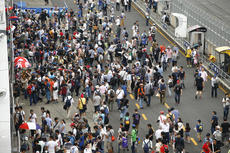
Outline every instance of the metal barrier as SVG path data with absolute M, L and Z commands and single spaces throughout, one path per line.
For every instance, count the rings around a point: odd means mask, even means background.
M 230 76 L 225 72 L 221 69 L 218 67 L 220 66 L 218 66 L 209 60 L 206 56 L 203 55 L 202 54 L 200 59 L 203 64 L 203 65 L 207 66 L 208 69 L 211 74 L 212 72 L 212 75 L 216 75 L 215 74 L 224 82 L 222 83 L 226 85 L 224 86 L 229 86 L 230 84 Z

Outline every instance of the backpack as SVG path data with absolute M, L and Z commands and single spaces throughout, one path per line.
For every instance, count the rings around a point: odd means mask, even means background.
M 198 128 L 199 132 L 202 132 L 203 130 L 203 125 L 201 124 L 197 126 L 199 127 Z
M 140 119 L 139 114 L 135 114 L 135 121 L 137 121 L 137 123 Z
M 72 106 L 71 105 L 71 102 L 72 98 L 68 99 L 68 98 L 67 96 L 66 104 L 64 104 L 68 107 Z
M 128 148 L 128 142 L 127 138 L 123 137 L 122 138 L 122 148 Z
M 111 90 L 110 93 L 110 97 L 113 98 L 115 97 L 115 94 L 113 90 Z
M 128 38 L 129 35 L 127 31 L 126 31 L 124 35 L 126 35 L 124 36 Z
M 169 153 L 169 150 L 167 145 L 163 145 L 164 149 L 164 151 L 165 153 Z
M 160 89 L 161 91 L 166 89 L 166 85 L 164 84 L 160 84 Z
M 109 119 L 107 115 L 105 115 L 104 122 L 105 125 L 109 123 Z
M 130 123 L 129 118 L 127 117 L 125 117 L 125 125 L 129 125 Z
M 29 145 L 27 143 L 23 143 L 21 146 L 21 150 L 25 150 L 28 151 L 29 149 Z
M 143 148 L 145 152 L 148 152 L 149 150 L 149 145 L 148 145 L 150 141 L 150 140 L 146 143 L 144 140 L 144 148 Z

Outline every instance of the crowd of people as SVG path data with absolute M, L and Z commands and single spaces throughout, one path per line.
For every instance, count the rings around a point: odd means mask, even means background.
M 151 98 L 156 95 L 163 106 L 166 101 L 166 93 L 170 98 L 174 92 L 176 106 L 180 104 L 180 98 L 185 87 L 186 75 L 183 66 L 177 66 L 179 48 L 175 46 L 166 46 L 155 39 L 156 29 L 155 25 L 150 26 L 146 24 L 149 28 L 141 33 L 139 22 L 135 21 L 131 27 L 126 27 L 126 15 L 131 9 L 132 0 L 117 0 L 113 2 L 100 0 L 96 1 L 92 0 L 82 2 L 79 0 L 74 2 L 78 10 L 53 8 L 48 11 L 44 9 L 40 12 L 14 8 L 11 13 L 21 19 L 12 23 L 14 55 L 25 57 L 31 64 L 31 68 L 15 69 L 14 95 L 16 104 L 15 111 L 15 129 L 20 131 L 22 141 L 21 152 L 47 153 L 111 153 L 115 152 L 120 153 L 128 152 L 137 153 L 139 145 L 145 153 L 155 152 L 160 153 L 168 153 L 171 148 L 177 153 L 185 152 L 185 142 L 190 143 L 190 134 L 191 128 L 188 122 L 184 125 L 178 109 L 170 108 L 168 112 L 160 111 L 157 121 L 158 129 L 154 130 L 152 124 L 147 124 L 148 132 L 141 142 L 139 127 L 141 116 L 137 109 L 133 112 L 129 112 L 129 94 L 133 93 L 141 109 L 151 106 Z M 218 117 L 214 110 L 211 122 L 211 134 L 207 133 L 202 150 L 206 153 L 219 152 L 223 142 L 229 141 L 229 129 L 230 125 L 227 121 L 230 102 L 228 95 L 223 99 L 224 111 L 224 123 L 218 125 Z M 195 98 L 201 98 L 204 84 L 207 80 L 207 73 L 199 62 L 197 50 L 188 48 L 186 57 L 188 62 L 188 67 L 197 67 L 194 77 L 196 88 Z M 66 112 L 66 118 L 59 118 L 53 115 L 46 109 L 46 105 L 54 104 L 63 103 L 63 112 Z M 120 111 L 120 126 L 117 133 L 112 126 L 111 120 L 117 120 L 109 117 L 111 111 Z M 31 131 L 29 135 L 25 130 L 20 129 L 20 124 L 30 122 L 41 125 L 39 129 Z M 201 120 L 197 120 L 196 130 L 199 141 L 202 141 L 203 124 Z M 88 107 L 94 107 L 93 126 L 90 126 L 86 115 Z M 218 79 L 215 75 L 212 79 L 212 97 L 217 97 Z M 31 107 L 30 114 L 26 114 L 20 103 L 27 98 Z M 41 123 L 32 107 L 38 103 L 42 103 L 41 112 Z M 71 130 L 67 132 L 66 120 L 72 120 Z M 165 71 L 169 71 L 171 67 L 171 74 L 166 78 L 162 77 Z M 150 8 L 156 10 L 156 4 L 151 2 Z M 78 112 L 73 112 L 73 107 L 77 107 Z M 29 142 L 32 142 L 32 149 L 30 146 Z

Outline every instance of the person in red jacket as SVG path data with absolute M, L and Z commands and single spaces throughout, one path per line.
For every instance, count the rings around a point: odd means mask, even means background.
M 211 153 L 212 152 L 210 146 L 211 144 L 209 140 L 206 140 L 208 141 L 204 143 L 202 147 L 202 152 L 207 153 Z

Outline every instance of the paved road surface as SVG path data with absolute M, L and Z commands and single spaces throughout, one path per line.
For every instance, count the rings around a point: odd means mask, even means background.
M 174 97 L 167 97 L 167 104 L 171 107 L 175 107 L 180 111 L 182 119 L 186 124 L 186 122 L 190 123 L 191 128 L 195 127 L 196 120 L 201 119 L 204 124 L 204 130 L 203 135 L 210 131 L 211 111 L 215 110 L 220 119 L 220 123 L 222 122 L 223 110 L 221 102 L 224 93 L 218 89 L 218 98 L 211 98 L 210 81 L 206 82 L 205 87 L 204 94 L 202 99 L 195 100 L 194 95 L 195 97 L 194 78 L 193 76 L 194 70 L 193 68 L 187 68 L 185 64 L 186 63 L 185 58 L 181 55 L 178 62 L 178 66 L 184 66 L 186 73 L 186 79 L 185 81 L 186 89 L 183 90 L 183 94 L 181 98 L 181 103 L 179 106 L 175 106 Z M 161 110 L 167 111 L 167 107 L 160 104 L 158 97 L 153 97 L 151 103 L 151 107 L 146 107 L 142 110 L 138 111 L 145 116 L 147 120 L 142 117 L 140 127 L 140 137 L 143 138 L 147 132 L 147 124 L 149 123 L 153 124 L 155 130 L 157 128 L 156 121 L 158 117 L 160 109 Z M 52 117 L 58 116 L 60 118 L 66 118 L 62 108 L 63 105 L 60 101 L 59 104 L 48 104 L 50 105 L 39 104 L 36 106 L 28 106 L 29 102 L 26 100 L 24 108 L 26 110 L 26 114 L 28 114 L 30 108 L 34 109 L 38 116 L 40 115 L 40 107 L 44 106 L 51 111 L 51 114 L 55 114 Z M 137 11 L 132 8 L 131 12 L 126 13 L 127 18 L 125 26 L 126 26 L 130 32 L 133 23 L 138 19 L 140 26 L 140 33 L 149 28 L 145 26 L 145 20 Z M 112 125 L 117 133 L 118 128 L 119 124 L 119 111 L 115 111 L 110 113 L 110 120 Z M 190 144 L 186 144 L 186 150 L 191 153 L 199 153 L 201 150 L 201 145 L 199 142 L 197 147 L 192 143 Z M 160 45 L 163 43 L 167 46 L 171 44 L 159 33 L 157 33 L 156 38 Z M 132 115 L 136 106 L 137 101 L 129 97 L 130 103 L 129 111 Z M 92 116 L 92 108 L 89 108 L 87 117 L 91 122 Z M 70 7 L 74 6 L 72 0 L 66 0 L 66 4 Z M 59 5 L 64 6 L 57 0 L 52 0 L 53 5 Z M 164 75 L 165 78 L 167 78 L 168 74 L 171 73 L 171 67 Z M 192 130 L 191 135 L 196 141 L 195 130 Z M 223 148 L 223 153 L 227 153 L 226 148 Z M 68 126 L 71 120 L 67 120 L 67 124 Z M 72 111 L 77 111 L 75 107 Z M 89 106 L 93 106 L 90 103 Z M 114 145 L 116 151 L 116 145 Z M 118 12 L 115 13 L 118 15 Z
M 193 3 L 192 4 L 205 11 L 206 13 L 216 17 L 222 21 L 223 22 L 230 27 L 230 8 L 229 10 L 230 5 L 230 1 L 228 0 L 190 0 L 189 2 Z M 181 0 L 184 1 L 188 1 L 186 0 Z

